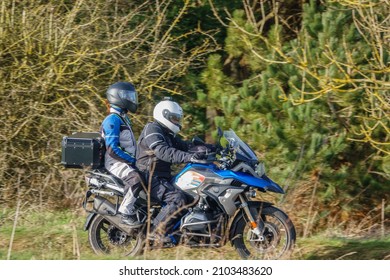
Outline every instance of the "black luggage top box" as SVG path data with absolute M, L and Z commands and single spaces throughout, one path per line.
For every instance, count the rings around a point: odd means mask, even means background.
M 95 132 L 77 132 L 69 136 L 63 137 L 62 144 L 62 156 L 61 163 L 67 168 L 81 168 L 90 167 L 94 169 L 104 166 L 104 162 L 105 146 L 104 140 L 99 133 Z

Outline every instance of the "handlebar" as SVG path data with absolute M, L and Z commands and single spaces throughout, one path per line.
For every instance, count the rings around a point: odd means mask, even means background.
M 211 163 L 215 161 L 216 161 L 216 157 L 217 153 L 215 152 L 211 153 L 209 153 L 208 152 L 207 157 L 206 159 L 202 159 L 200 160 L 194 159 L 189 162 L 194 163 L 206 164 Z

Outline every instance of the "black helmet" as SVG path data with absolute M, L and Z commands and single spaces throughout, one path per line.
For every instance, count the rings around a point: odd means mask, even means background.
M 120 108 L 125 110 L 129 110 L 130 112 L 135 113 L 137 109 L 138 105 L 138 97 L 134 85 L 128 82 L 117 82 L 109 87 L 106 93 L 107 99 L 110 105 L 116 106 Z

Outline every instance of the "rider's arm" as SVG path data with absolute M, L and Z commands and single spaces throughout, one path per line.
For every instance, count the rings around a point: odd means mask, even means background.
M 193 146 L 192 142 L 185 141 L 180 138 L 180 137 L 176 135 L 174 138 L 174 143 L 173 143 L 175 147 L 176 148 L 186 152 Z
M 145 142 L 148 147 L 153 151 L 157 158 L 164 161 L 172 163 L 182 163 L 189 162 L 193 154 L 172 147 L 167 143 L 166 136 L 164 136 L 164 132 L 157 126 L 151 124 L 146 128 L 145 135 Z
M 134 164 L 136 160 L 134 157 L 125 151 L 120 147 L 119 137 L 120 133 L 120 127 L 123 121 L 117 116 L 111 113 L 103 122 L 102 127 L 105 140 L 106 148 L 109 155 L 119 161 Z

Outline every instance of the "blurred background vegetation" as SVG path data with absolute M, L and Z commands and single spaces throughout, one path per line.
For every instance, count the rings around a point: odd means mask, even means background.
M 390 38 L 390 3 L 386 0 L 367 1 L 341 0 L 230 0 L 162 0 L 158 1 L 132 0 L 38 0 L 30 1 L 0 0 L 0 123 L 0 205 L 3 220 L 15 218 L 15 211 L 5 210 L 18 208 L 20 213 L 37 210 L 80 209 L 84 190 L 83 171 L 64 169 L 60 164 L 62 137 L 76 131 L 97 131 L 106 113 L 105 90 L 110 84 L 120 80 L 133 81 L 138 91 L 141 104 L 139 112 L 132 116 L 136 137 L 150 117 L 153 107 L 163 96 L 173 96 L 185 110 L 184 138 L 198 134 L 212 143 L 216 128 L 233 129 L 258 152 L 259 157 L 265 161 L 269 175 L 281 184 L 287 193 L 281 198 L 273 198 L 278 206 L 286 211 L 297 226 L 298 236 L 306 237 L 321 232 L 341 233 L 350 235 L 383 234 L 389 224 L 390 174 L 390 78 L 389 58 Z

